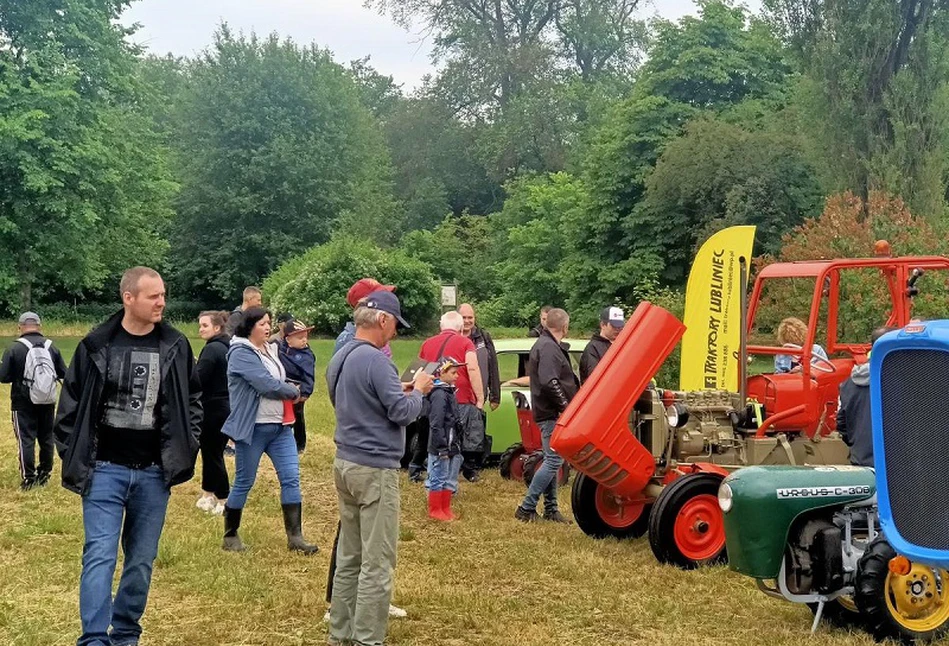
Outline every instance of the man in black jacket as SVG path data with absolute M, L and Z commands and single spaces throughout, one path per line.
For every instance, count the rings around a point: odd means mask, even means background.
M 579 389 L 579 380 L 573 372 L 569 356 L 569 346 L 562 341 L 568 334 L 569 316 L 564 310 L 556 308 L 548 311 L 546 327 L 530 351 L 528 365 L 532 414 L 541 431 L 544 455 L 543 464 L 534 477 L 525 498 L 515 511 L 515 518 L 524 522 L 532 522 L 537 520 L 536 504 L 543 493 L 545 501 L 544 519 L 562 523 L 569 523 L 560 512 L 557 498 L 558 474 L 563 460 L 550 446 L 551 437 L 557 420 Z
M 606 307 L 601 312 L 599 333 L 594 334 L 581 355 L 579 373 L 581 385 L 587 380 L 600 361 L 609 349 L 616 338 L 625 325 L 625 318 L 622 309 L 618 307 Z
M 492 410 L 496 410 L 500 404 L 501 393 L 498 358 L 492 338 L 487 331 L 476 325 L 476 315 L 472 305 L 465 303 L 457 308 L 463 319 L 462 335 L 468 337 L 474 345 L 480 371 L 485 399 L 485 403 L 490 405 Z M 464 456 L 463 473 L 468 480 L 473 480 L 477 478 L 478 472 L 483 466 L 484 462 L 490 451 L 491 440 L 486 423 L 486 416 L 482 410 L 482 416 L 485 421 L 485 438 L 480 452 L 469 452 Z
M 40 367 L 36 359 L 31 363 L 34 373 L 45 368 L 54 370 L 56 379 L 61 380 L 65 377 L 66 367 L 59 350 L 40 331 L 41 319 L 35 312 L 25 312 L 19 317 L 18 326 L 20 337 L 6 350 L 0 363 L 0 383 L 11 383 L 11 403 L 13 427 L 18 443 L 21 489 L 27 490 L 37 486 L 44 486 L 48 483 L 53 465 L 54 450 L 53 429 L 55 407 L 54 400 L 49 403 L 35 403 L 30 393 L 34 375 L 25 375 L 28 355 L 33 348 L 45 348 L 49 356 L 44 359 L 45 366 Z M 39 443 L 39 467 L 35 468 L 36 443 Z M 55 383 L 51 383 L 50 397 L 55 395 Z
M 850 461 L 853 465 L 870 467 L 874 466 L 872 436 L 872 425 L 869 382 L 870 382 L 869 361 L 853 367 L 850 378 L 842 383 L 839 390 L 839 401 L 836 419 L 837 430 L 850 449 Z M 882 327 L 872 331 L 871 344 L 875 343 L 882 336 L 895 328 Z
M 165 288 L 160 275 L 150 268 L 138 267 L 126 271 L 119 286 L 124 309 L 87 335 L 79 344 L 64 380 L 55 427 L 56 444 L 63 462 L 63 487 L 82 495 L 84 538 L 79 600 L 82 635 L 77 643 L 82 646 L 124 646 L 138 644 L 141 628 L 139 621 L 144 611 L 171 487 L 192 478 L 198 449 L 202 414 L 200 385 L 190 344 L 184 336 L 161 319 L 165 305 Z M 125 561 L 113 602 L 112 585 L 120 539 Z

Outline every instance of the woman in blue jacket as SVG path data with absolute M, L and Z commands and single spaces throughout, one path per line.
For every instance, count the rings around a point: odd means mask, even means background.
M 236 447 L 236 475 L 224 510 L 225 530 L 222 549 L 242 552 L 245 548 L 238 535 L 243 508 L 256 477 L 261 457 L 265 453 L 270 457 L 279 478 L 284 521 L 290 550 L 310 554 L 318 550 L 317 546 L 305 542 L 302 535 L 302 496 L 300 486 L 299 461 L 292 429 L 292 404 L 301 397 L 297 387 L 286 382 L 286 374 L 279 357 L 277 344 L 268 342 L 271 329 L 269 313 L 260 307 L 246 309 L 236 329 L 227 355 L 227 366 L 230 413 L 221 431 L 234 440 Z

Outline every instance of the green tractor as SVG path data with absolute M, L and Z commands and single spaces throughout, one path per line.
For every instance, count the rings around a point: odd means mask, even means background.
M 724 479 L 717 496 L 723 512 L 729 568 L 755 579 L 760 589 L 771 596 L 808 605 L 814 613 L 812 630 L 816 630 L 822 618 L 841 626 L 863 628 L 879 639 L 894 638 L 906 643 L 929 642 L 949 633 L 949 508 L 945 500 L 945 461 L 949 456 L 949 420 L 932 413 L 949 374 L 949 323 L 911 324 L 882 338 L 874 347 L 871 359 L 871 399 L 875 469 L 850 466 L 753 466 L 734 472 Z

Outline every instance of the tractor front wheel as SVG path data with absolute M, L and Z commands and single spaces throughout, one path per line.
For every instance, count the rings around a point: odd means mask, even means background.
M 664 489 L 654 505 L 650 515 L 648 528 L 650 545 L 655 556 L 662 563 L 673 564 L 684 569 L 693 569 L 701 566 L 721 563 L 726 561 L 724 522 L 718 503 L 717 492 L 723 476 L 712 473 L 695 473 L 678 478 Z
M 898 555 L 890 544 L 881 536 L 874 540 L 859 561 L 855 581 L 855 599 L 857 606 L 869 629 L 877 639 L 894 638 L 906 643 L 934 641 L 944 636 L 949 626 L 949 572 L 911 562 L 908 574 L 898 574 L 889 570 L 890 561 Z
M 500 458 L 499 467 L 499 471 L 502 478 L 510 480 L 523 480 L 523 462 L 522 457 L 525 451 L 522 443 L 516 443 L 507 449 Z
M 582 531 L 596 538 L 614 537 L 619 538 L 636 538 L 645 534 L 648 524 L 650 505 L 643 503 L 633 503 L 625 502 L 606 487 L 584 474 L 579 474 L 575 477 L 571 493 L 571 504 L 575 520 Z

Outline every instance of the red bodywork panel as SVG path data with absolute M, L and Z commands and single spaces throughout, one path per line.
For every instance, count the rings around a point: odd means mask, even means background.
M 800 411 L 777 420 L 762 432 L 805 432 L 809 438 L 819 431 L 823 437 L 836 430 L 836 414 L 839 385 L 849 377 L 855 361 L 849 358 L 832 359 L 835 369 L 833 373 L 812 370 L 810 377 L 810 387 L 806 388 L 803 376 L 799 373 L 765 374 L 750 376 L 747 380 L 747 396 L 763 405 L 768 419 L 778 413 L 787 412 L 804 407 Z
M 552 448 L 577 469 L 620 495 L 632 496 L 640 493 L 655 474 L 655 457 L 635 438 L 628 425 L 629 413 L 647 385 L 684 334 L 685 326 L 668 311 L 644 301 L 638 307 L 610 349 L 559 419 L 552 437 Z

